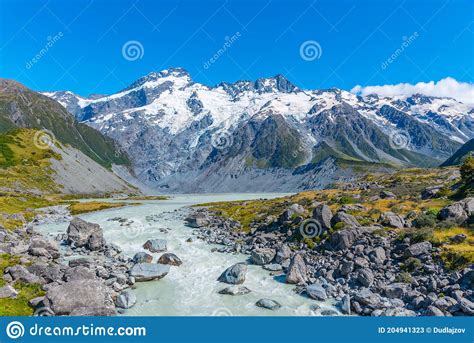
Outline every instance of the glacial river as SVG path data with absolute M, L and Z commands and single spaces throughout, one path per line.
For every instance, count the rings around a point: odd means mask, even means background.
M 159 315 L 166 316 L 215 315 L 234 316 L 273 315 L 314 315 L 310 305 L 318 305 L 322 308 L 333 308 L 330 304 L 317 301 L 295 294 L 292 290 L 295 286 L 286 284 L 278 277 L 271 276 L 269 272 L 259 266 L 249 265 L 244 285 L 251 290 L 250 294 L 235 296 L 217 294 L 220 289 L 230 286 L 216 281 L 219 275 L 228 267 L 236 263 L 247 261 L 248 256 L 241 254 L 229 254 L 210 251 L 214 247 L 198 239 L 192 234 L 193 229 L 186 226 L 176 211 L 190 205 L 207 202 L 279 197 L 283 194 L 222 194 L 218 195 L 173 195 L 173 199 L 162 201 L 141 201 L 142 205 L 119 208 L 81 215 L 84 220 L 100 224 L 103 230 L 106 241 L 117 245 L 131 258 L 136 252 L 143 251 L 142 245 L 150 238 L 167 239 L 168 251 L 176 254 L 184 263 L 178 267 L 171 266 L 170 273 L 161 280 L 137 283 L 134 290 L 138 301 L 134 307 L 125 311 L 124 315 L 138 316 Z M 44 224 L 35 228 L 40 232 L 53 237 L 60 233 L 65 233 L 69 223 Z M 268 298 L 278 301 L 283 307 L 274 311 L 258 308 L 255 304 L 260 298 Z M 120 222 L 107 220 L 116 217 L 121 217 L 133 221 L 130 227 L 120 226 Z M 159 228 L 171 228 L 168 233 L 161 232 Z M 154 221 L 150 221 L 145 217 L 155 215 Z M 154 263 L 162 253 L 154 254 Z M 194 238 L 191 243 L 185 241 L 190 237 Z

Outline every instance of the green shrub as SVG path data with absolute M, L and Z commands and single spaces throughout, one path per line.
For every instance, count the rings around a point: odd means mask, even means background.
M 395 281 L 398 282 L 411 284 L 413 281 L 413 279 L 411 275 L 407 272 L 402 272 L 395 277 Z
M 407 272 L 413 272 L 417 271 L 421 269 L 423 265 L 419 259 L 413 257 L 409 257 L 401 266 L 401 269 Z
M 435 227 L 436 223 L 436 215 L 435 215 L 431 213 L 422 213 L 413 221 L 413 225 L 417 228 L 431 228 Z

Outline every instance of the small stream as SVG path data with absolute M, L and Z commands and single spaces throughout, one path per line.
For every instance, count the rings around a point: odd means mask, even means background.
M 192 233 L 194 229 L 184 226 L 182 208 L 195 204 L 216 201 L 247 200 L 262 198 L 275 198 L 286 194 L 235 194 L 201 195 L 178 195 L 169 200 L 161 201 L 141 201 L 142 205 L 113 209 L 81 215 L 84 220 L 100 224 L 103 230 L 106 241 L 117 245 L 131 258 L 136 252 L 143 251 L 142 245 L 150 238 L 167 239 L 168 251 L 176 254 L 184 263 L 178 267 L 171 267 L 170 273 L 161 280 L 137 283 L 134 291 L 138 300 L 136 305 L 123 314 L 133 316 L 151 316 L 232 315 L 236 316 L 271 315 L 312 315 L 311 305 L 318 305 L 322 308 L 334 308 L 328 303 L 320 302 L 293 293 L 294 285 L 284 284 L 282 277 L 271 276 L 269 272 L 259 266 L 249 265 L 246 280 L 243 285 L 252 290 L 250 294 L 235 296 L 217 294 L 220 289 L 230 286 L 216 281 L 219 275 L 228 267 L 235 263 L 247 261 L 248 256 L 241 254 L 227 254 L 211 251 L 213 246 L 195 238 Z M 37 231 L 53 237 L 60 233 L 65 233 L 69 223 L 56 223 L 37 226 Z M 270 298 L 279 302 L 283 307 L 274 311 L 258 308 L 255 304 L 260 298 Z M 116 217 L 121 217 L 134 221 L 129 227 L 121 226 L 119 222 L 107 220 Z M 172 229 L 167 233 L 161 232 L 160 228 Z M 154 263 L 162 253 L 154 254 Z M 190 243 L 185 241 L 192 236 L 194 240 Z M 147 220 L 147 216 L 153 216 L 153 221 Z

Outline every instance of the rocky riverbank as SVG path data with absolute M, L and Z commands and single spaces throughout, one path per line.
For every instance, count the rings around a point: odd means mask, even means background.
M 423 236 L 423 231 L 416 229 L 417 221 L 427 220 L 427 213 L 410 213 L 402 216 L 389 211 L 381 213 L 377 221 L 368 225 L 362 225 L 353 213 L 367 210 L 360 204 L 342 205 L 334 212 L 326 203 L 314 202 L 305 207 L 298 203 L 289 204 L 279 215 L 258 214 L 261 219 L 258 225 L 253 225 L 249 231 L 243 230 L 241 223 L 209 208 L 198 208 L 186 219 L 187 225 L 195 229 L 198 238 L 223 247 L 215 249 L 224 253 L 240 252 L 249 255 L 248 263 L 257 265 L 285 278 L 286 283 L 295 284 L 295 292 L 316 300 L 334 299 L 341 313 L 371 316 L 474 316 L 474 265 L 470 264 L 457 270 L 447 269 L 441 258 L 442 249 Z M 474 212 L 474 198 L 467 198 L 442 208 L 437 215 L 437 225 L 467 225 Z M 240 285 L 244 284 L 246 269 L 245 264 L 238 264 L 224 271 L 219 281 Z M 256 305 L 275 310 L 281 306 L 270 299 L 263 299 Z M 225 293 L 245 294 L 245 286 L 234 287 Z M 449 237 L 450 241 L 462 242 L 467 238 L 463 233 Z M 396 194 L 381 190 L 379 198 L 396 198 Z
M 3 268 L 2 283 L 0 289 L 0 299 L 9 299 L 14 300 L 21 296 L 19 289 L 26 287 L 35 289 L 38 296 L 28 299 L 28 305 L 34 309 L 34 315 L 46 316 L 59 315 L 88 315 L 92 316 L 103 315 L 108 316 L 117 314 L 134 305 L 137 301 L 133 291 L 135 283 L 159 279 L 167 275 L 171 266 L 179 266 L 180 259 L 172 253 L 165 253 L 157 263 L 152 263 L 153 257 L 145 252 L 139 252 L 132 258 L 126 257 L 118 246 L 105 241 L 101 227 L 97 224 L 87 222 L 79 218 L 72 218 L 64 206 L 54 206 L 43 210 L 26 228 L 10 231 L 0 228 L 0 250 Z M 70 221 L 66 233 L 57 236 L 54 240 L 50 240 L 35 231 L 35 226 L 39 224 Z M 166 240 L 148 240 L 143 247 L 151 252 L 166 251 Z

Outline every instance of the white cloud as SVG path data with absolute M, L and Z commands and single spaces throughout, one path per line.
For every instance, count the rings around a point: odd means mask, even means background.
M 424 82 L 420 82 L 416 84 L 402 83 L 394 85 L 370 86 L 365 87 L 358 85 L 354 87 L 350 92 L 364 96 L 373 93 L 383 96 L 409 96 L 416 93 L 419 93 L 430 96 L 446 97 L 450 97 L 467 104 L 474 104 L 474 84 L 472 83 L 460 82 L 450 77 L 447 77 L 437 82 L 431 81 L 427 83 Z

